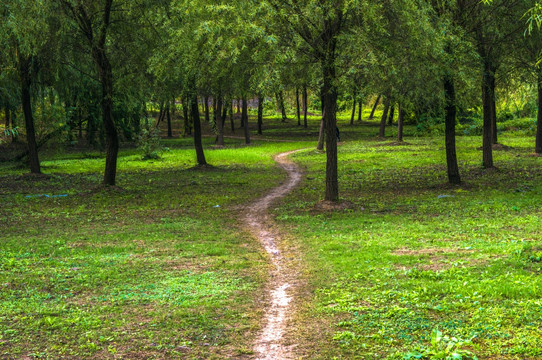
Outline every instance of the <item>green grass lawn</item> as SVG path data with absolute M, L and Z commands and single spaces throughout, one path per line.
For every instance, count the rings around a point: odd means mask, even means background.
M 251 342 L 258 328 L 261 315 L 262 285 L 266 279 L 267 263 L 258 243 L 242 229 L 236 217 L 242 205 L 259 196 L 284 178 L 284 174 L 273 165 L 272 154 L 306 146 L 302 143 L 264 144 L 248 147 L 239 146 L 239 141 L 230 140 L 228 149 L 207 151 L 208 160 L 215 167 L 205 169 L 193 168 L 195 156 L 188 139 L 166 141 L 171 151 L 164 152 L 161 160 L 144 162 L 135 150 L 121 151 L 119 162 L 118 188 L 106 189 L 99 187 L 104 161 L 100 154 L 49 155 L 43 163 L 46 178 L 17 175 L 22 170 L 8 166 L 0 177 L 0 229 L 0 358 L 19 359 L 27 357 L 55 359 L 64 358 L 161 358 L 226 358 L 252 352 Z M 69 196 L 63 197 L 33 197 L 40 194 Z
M 542 207 L 542 177 L 539 158 L 531 156 L 534 138 L 501 136 L 501 141 L 511 148 L 494 152 L 497 170 L 484 171 L 481 167 L 481 139 L 477 137 L 461 137 L 458 141 L 458 156 L 464 182 L 462 186 L 447 186 L 443 138 L 408 138 L 405 145 L 371 139 L 347 142 L 339 150 L 339 181 L 342 199 L 346 201 L 340 210 L 326 211 L 315 205 L 322 197 L 325 156 L 315 151 L 294 154 L 293 159 L 307 168 L 307 178 L 303 185 L 286 199 L 275 214 L 283 227 L 292 234 L 289 241 L 301 244 L 312 298 L 305 303 L 298 320 L 304 324 L 297 335 L 307 339 L 303 351 L 306 358 L 371 359 L 415 359 L 417 348 L 428 348 L 432 330 L 437 328 L 445 335 L 472 342 L 461 347 L 484 359 L 538 359 L 542 357 Z
M 428 347 L 431 333 L 437 327 L 446 335 L 473 342 L 462 346 L 484 359 L 536 359 L 542 357 L 542 227 L 540 158 L 532 157 L 533 137 L 501 135 L 501 141 L 510 148 L 493 152 L 497 171 L 481 170 L 481 137 L 459 137 L 458 156 L 464 184 L 456 187 L 447 185 L 443 136 L 422 136 L 413 125 L 406 128 L 405 144 L 377 140 L 377 122 L 349 127 L 347 115 L 339 119 L 343 144 L 339 150 L 339 177 L 342 208 L 331 212 L 319 206 L 324 187 L 325 155 L 314 150 L 319 118 L 311 116 L 309 129 L 298 128 L 293 118 L 283 125 L 277 118 L 265 118 L 263 139 L 286 139 L 290 142 L 255 141 L 250 147 L 235 139 L 227 139 L 227 149 L 213 149 L 213 137 L 203 139 L 210 168 L 194 168 L 195 156 L 190 139 L 163 140 L 168 149 L 159 160 L 142 161 L 138 149 L 124 149 L 119 156 L 118 188 L 99 188 L 105 159 L 100 152 L 49 152 L 43 156 L 44 177 L 24 176 L 25 169 L 11 164 L 0 165 L 0 358 L 184 359 L 249 357 L 264 307 L 262 289 L 267 278 L 268 260 L 257 241 L 244 231 L 238 217 L 245 205 L 282 181 L 286 175 L 273 164 L 272 155 L 293 149 L 310 148 L 291 157 L 307 170 L 302 185 L 273 209 L 280 225 L 304 262 L 301 272 L 307 283 L 291 335 L 306 359 L 401 359 L 419 346 Z M 35 197 L 40 194 L 67 195 L 63 197 Z

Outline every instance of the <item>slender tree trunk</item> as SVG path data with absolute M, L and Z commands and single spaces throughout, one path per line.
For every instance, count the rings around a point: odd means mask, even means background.
M 362 118 L 363 102 L 360 98 L 359 102 L 358 117 L 358 122 L 360 122 L 361 124 Z
M 213 96 L 212 100 L 212 104 L 213 116 L 212 115 L 213 123 L 214 123 L 213 126 L 214 130 L 217 131 L 218 122 L 217 115 L 220 111 L 218 109 L 217 100 L 216 96 Z
M 89 146 L 94 147 L 94 130 L 92 125 L 93 123 L 93 118 L 90 114 L 87 118 L 86 132 L 87 142 Z
M 205 120 L 208 124 L 210 122 L 210 118 L 209 101 L 209 96 L 205 96 L 204 98 L 204 102 Z
M 538 105 L 537 122 L 537 127 L 535 147 L 535 152 L 538 154 L 542 154 L 542 71 L 539 71 L 538 76 L 538 101 L 539 107 Z
M 227 99 L 228 98 L 224 97 L 222 99 L 222 127 L 224 130 L 226 119 L 227 121 L 227 113 L 228 109 L 227 104 Z
M 164 102 L 160 101 L 159 115 L 156 122 L 155 127 L 157 129 L 158 129 L 160 124 L 163 120 L 165 114 L 164 109 Z
M 304 120 L 304 128 L 307 128 L 308 126 L 307 120 L 308 106 L 308 95 L 306 85 L 303 89 L 303 102 Z
M 404 110 L 400 103 L 399 105 L 398 103 L 399 110 L 398 119 L 398 140 L 399 142 L 403 142 L 403 137 L 404 117 Z
M 277 93 L 277 98 L 281 112 L 282 116 L 282 118 L 281 122 L 286 122 L 287 118 L 284 100 L 283 93 L 283 91 L 282 90 Z
M 119 145 L 118 135 L 113 116 L 113 77 L 111 65 L 103 48 L 95 47 L 93 51 L 99 70 L 99 75 L 102 86 L 102 114 L 106 140 L 106 165 L 104 175 L 104 184 L 112 186 L 116 185 L 116 176 L 117 160 Z
M 173 137 L 172 132 L 172 124 L 170 110 L 170 105 L 169 102 L 166 108 L 167 125 L 168 129 L 168 137 L 171 138 Z
M 237 113 L 238 114 L 240 115 L 240 128 L 244 128 L 244 119 L 242 113 L 242 99 L 239 99 L 237 103 L 238 108 Z
M 192 94 L 191 109 L 191 114 L 194 125 L 194 144 L 196 152 L 197 160 L 198 165 L 205 165 L 207 164 L 204 153 L 202 142 L 200 117 L 198 103 L 197 93 L 195 89 L 195 84 L 194 89 Z
M 317 147 L 317 150 L 322 151 L 324 148 L 325 128 L 325 109 L 322 105 L 322 115 L 319 132 Z M 323 100 L 322 103 L 323 105 Z
M 83 119 L 81 106 L 78 106 L 78 118 L 79 122 L 78 127 L 78 138 L 79 142 L 82 138 L 83 136 Z
M 184 122 L 184 136 L 191 135 L 191 130 L 189 114 L 188 104 L 189 102 L 187 98 L 183 98 L 182 101 L 183 114 Z
M 454 82 L 451 76 L 445 76 L 444 81 L 444 87 L 446 99 L 445 138 L 447 164 L 448 176 L 450 184 L 459 184 L 461 181 L 457 160 L 456 149 L 455 126 L 456 128 L 456 99 Z
M 356 112 L 356 108 L 357 102 L 356 96 L 354 93 L 353 105 L 352 112 L 351 116 L 350 125 L 354 125 L 355 116 Z
M 230 106 L 230 115 L 231 129 L 232 133 L 235 133 L 234 115 L 234 109 L 233 100 L 231 100 L 229 104 Z
M 496 78 L 495 74 L 497 69 L 493 65 L 490 69 L 489 78 L 490 91 L 491 111 L 491 124 L 492 144 L 498 144 L 497 124 L 496 101 L 495 95 L 496 83 Z
M 18 52 L 19 73 L 21 84 L 21 98 L 23 111 L 25 119 L 26 134 L 31 174 L 41 174 L 40 162 L 39 161 L 38 151 L 35 133 L 33 113 L 32 111 L 30 90 L 32 77 L 31 72 L 32 56 L 25 56 Z
M 372 120 L 374 118 L 374 114 L 381 99 L 382 95 L 378 95 L 378 96 L 373 107 L 370 115 L 369 120 Z
M 338 178 L 337 145 L 336 128 L 337 89 L 335 84 L 336 78 L 334 54 L 329 54 L 323 65 L 323 81 L 324 117 L 326 137 L 326 181 L 325 200 L 330 201 L 337 201 L 339 197 Z M 333 38 L 330 42 L 334 43 Z M 333 50 L 336 47 L 332 46 Z
M 258 110 L 257 129 L 257 133 L 260 135 L 262 135 L 263 114 L 263 112 L 264 98 L 262 94 L 259 94 L 258 99 Z
M 299 97 L 299 88 L 296 88 L 296 109 L 298 122 L 298 126 L 301 126 L 301 113 Z
M 393 125 L 393 123 L 395 112 L 395 105 L 391 105 L 391 107 L 388 120 L 388 124 L 389 126 Z
M 224 146 L 224 121 L 222 115 L 222 111 L 223 101 L 222 96 L 220 93 L 217 100 L 217 109 L 215 112 L 215 117 L 217 125 L 218 134 L 217 145 L 220 146 Z
M 493 168 L 494 166 L 493 162 L 492 145 L 492 114 L 491 107 L 492 109 L 491 92 L 491 75 L 490 77 L 491 68 L 487 60 L 484 63 L 484 70 L 482 82 L 482 91 L 483 113 L 483 168 Z
M 381 119 L 380 126 L 380 130 L 379 135 L 381 138 L 385 138 L 385 133 L 386 121 L 388 116 L 388 112 L 390 105 L 390 99 L 387 95 L 384 101 L 384 110 Z
M 250 134 L 248 122 L 248 102 L 246 96 L 243 96 L 242 101 L 242 119 L 244 126 L 245 142 L 246 144 L 250 144 Z

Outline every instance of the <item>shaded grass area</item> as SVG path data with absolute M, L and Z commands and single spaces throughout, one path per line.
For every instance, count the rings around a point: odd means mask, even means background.
M 465 347 L 484 359 L 539 359 L 542 355 L 542 262 L 542 213 L 540 205 L 542 190 L 540 158 L 530 156 L 533 138 L 501 137 L 510 148 L 494 152 L 497 170 L 481 170 L 481 138 L 463 137 L 458 140 L 458 156 L 464 184 L 460 186 L 447 186 L 443 140 L 435 138 L 409 138 L 405 145 L 373 140 L 348 142 L 339 149 L 339 181 L 343 202 L 338 210 L 332 211 L 317 203 L 322 196 L 325 156 L 315 151 L 294 154 L 292 158 L 307 168 L 307 177 L 303 185 L 286 199 L 275 213 L 282 226 L 292 233 L 290 242 L 299 242 L 306 257 L 307 273 L 314 298 L 298 318 L 303 324 L 297 335 L 304 339 L 301 350 L 307 358 L 374 359 L 400 359 L 418 346 L 428 346 L 432 330 L 437 327 L 445 334 L 473 342 Z
M 228 149 L 206 151 L 212 167 L 196 168 L 189 139 L 166 141 L 171 150 L 164 153 L 161 160 L 143 162 L 136 150 L 127 150 L 120 153 L 118 188 L 99 187 L 103 165 L 102 157 L 78 153 L 49 155 L 43 162 L 46 177 L 20 175 L 21 170 L 10 165 L 4 168 L 0 180 L 0 333 L 0 357 L 9 359 L 34 358 L 88 358 L 165 359 L 230 358 L 251 353 L 251 342 L 258 328 L 261 314 L 262 287 L 267 275 L 267 262 L 256 240 L 247 234 L 237 220 L 243 204 L 258 197 L 283 179 L 284 173 L 273 165 L 272 154 L 306 146 L 302 143 L 265 144 L 248 147 L 240 146 L 239 141 L 230 140 Z

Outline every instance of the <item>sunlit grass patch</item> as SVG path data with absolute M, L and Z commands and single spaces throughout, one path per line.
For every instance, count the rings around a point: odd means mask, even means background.
M 458 140 L 458 156 L 464 184 L 460 186 L 447 185 L 443 140 L 434 138 L 405 139 L 409 144 L 400 145 L 379 141 L 348 142 L 339 148 L 339 184 L 342 198 L 348 202 L 344 209 L 326 212 L 314 206 L 321 198 L 325 157 L 316 152 L 297 153 L 292 157 L 308 169 L 305 183 L 284 201 L 276 217 L 303 245 L 315 296 L 311 312 L 303 318 L 307 327 L 333 323 L 333 328 L 310 332 L 307 337 L 324 344 L 317 352 L 306 350 L 306 355 L 313 358 L 401 359 L 418 344 L 428 346 L 433 330 L 437 328 L 449 336 L 472 341 L 467 347 L 481 358 L 535 359 L 541 356 L 542 338 L 538 324 L 542 323 L 542 284 L 540 277 L 539 251 L 542 234 L 539 200 L 542 191 L 539 159 L 528 156 L 532 146 L 532 138 L 502 137 L 500 141 L 511 146 L 507 150 L 494 150 L 498 170 L 488 171 L 481 169 L 480 138 L 463 137 Z

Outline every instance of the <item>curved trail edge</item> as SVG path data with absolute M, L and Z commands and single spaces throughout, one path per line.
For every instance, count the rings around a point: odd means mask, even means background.
M 287 322 L 290 317 L 293 294 L 298 282 L 297 276 L 293 270 L 287 268 L 284 258 L 279 249 L 278 242 L 279 236 L 274 229 L 274 223 L 269 214 L 268 210 L 271 204 L 291 192 L 300 182 L 303 172 L 299 166 L 287 158 L 289 155 L 306 149 L 301 149 L 278 154 L 274 159 L 278 165 L 288 173 L 288 178 L 280 185 L 263 197 L 248 206 L 245 216 L 245 221 L 252 233 L 259 239 L 269 256 L 273 268 L 267 288 L 269 300 L 263 321 L 264 325 L 254 344 L 255 359 L 268 360 L 292 359 L 292 350 L 294 346 L 285 346 L 283 339 L 287 329 Z

